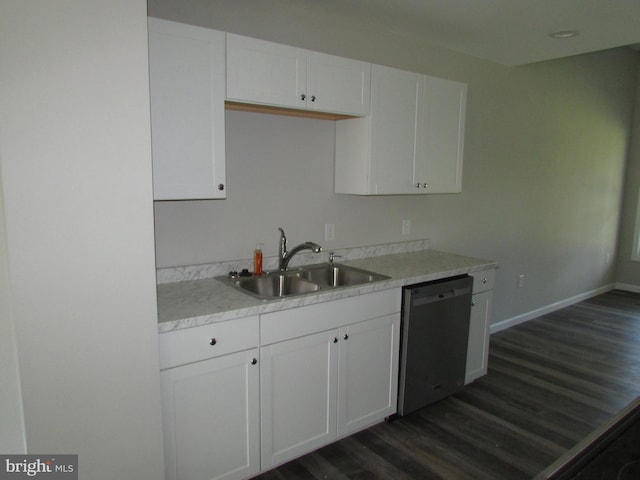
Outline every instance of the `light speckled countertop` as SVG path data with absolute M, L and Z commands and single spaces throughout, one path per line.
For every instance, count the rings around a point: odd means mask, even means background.
M 434 250 L 422 250 L 411 252 L 385 255 L 340 262 L 335 262 L 367 270 L 390 277 L 388 280 L 350 287 L 335 288 L 303 295 L 271 300 L 260 300 L 239 291 L 222 281 L 212 278 L 158 284 L 158 310 L 159 324 L 158 329 L 160 333 L 253 315 L 281 310 L 348 297 L 359 294 L 399 287 L 411 284 L 494 268 L 498 266 L 496 261 L 463 256 Z

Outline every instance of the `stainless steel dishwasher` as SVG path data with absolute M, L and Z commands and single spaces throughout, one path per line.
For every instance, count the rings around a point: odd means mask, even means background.
M 401 332 L 401 355 L 398 406 L 398 415 L 405 415 L 447 396 L 463 388 L 465 374 L 473 279 L 468 274 L 444 279 L 403 287 L 402 323 Z

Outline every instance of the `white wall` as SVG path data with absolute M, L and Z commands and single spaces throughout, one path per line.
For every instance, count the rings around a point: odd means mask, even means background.
M 14 319 L 12 308 L 10 281 L 8 266 L 8 258 L 2 189 L 1 169 L 0 172 L 0 427 L 0 452 L 7 454 L 16 453 L 26 453 L 26 441 L 24 427 L 24 419 L 20 384 Z
M 504 67 L 382 31 L 375 25 L 333 21 L 316 10 L 305 15 L 304 8 L 282 8 L 283 2 L 266 0 L 237 3 L 222 0 L 192 1 L 188 5 L 172 0 L 149 0 L 150 15 L 236 32 L 466 82 L 469 86 L 462 195 L 356 197 L 332 194 L 334 130 L 330 122 L 227 111 L 227 201 L 156 203 L 157 260 L 159 267 L 250 257 L 256 241 L 265 242 L 265 255 L 276 254 L 278 225 L 285 227 L 292 242 L 314 240 L 328 249 L 429 237 L 433 248 L 499 260 L 493 322 L 499 322 L 612 284 L 621 196 L 636 86 L 638 54 L 627 48 L 513 68 Z M 324 243 L 323 223 L 336 223 L 336 242 Z M 401 221 L 407 218 L 412 220 L 412 235 L 401 236 Z M 520 275 L 525 275 L 525 288 L 516 287 Z
M 81 479 L 157 479 L 163 477 L 155 289 L 145 0 L 110 0 L 19 1 L 1 0 L 0 5 L 0 112 L 0 154 L 8 255 L 9 297 L 15 323 L 28 451 L 32 453 L 79 453 Z

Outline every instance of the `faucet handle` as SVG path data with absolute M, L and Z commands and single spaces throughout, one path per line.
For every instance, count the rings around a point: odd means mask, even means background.
M 333 264 L 336 257 L 341 258 L 342 258 L 342 255 L 338 255 L 334 253 L 336 252 L 331 251 L 330 253 L 329 251 L 329 263 Z

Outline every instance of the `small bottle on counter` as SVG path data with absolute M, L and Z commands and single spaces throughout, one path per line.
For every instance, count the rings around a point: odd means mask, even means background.
M 263 273 L 263 268 L 262 263 L 263 259 L 262 248 L 262 244 L 260 243 L 256 245 L 256 248 L 254 252 L 254 271 L 255 275 L 262 275 Z

